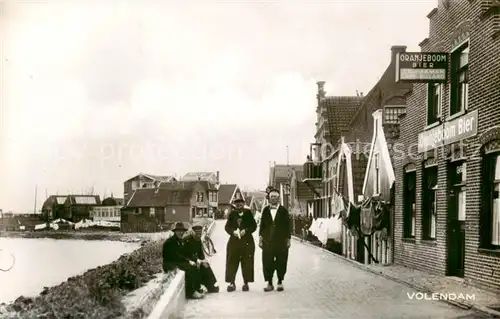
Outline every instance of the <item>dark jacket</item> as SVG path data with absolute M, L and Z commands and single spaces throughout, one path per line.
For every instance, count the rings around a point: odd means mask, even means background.
M 230 236 L 234 237 L 233 233 L 236 229 L 245 230 L 245 234 L 242 238 L 242 240 L 247 241 L 252 241 L 253 243 L 253 238 L 252 233 L 256 231 L 257 225 L 251 211 L 244 208 L 242 217 L 239 216 L 239 211 L 233 210 L 229 215 L 226 222 L 225 230 Z M 238 225 L 238 221 L 241 217 L 241 223 L 242 224 Z
M 263 237 L 263 242 L 268 243 L 279 244 L 286 244 L 287 240 L 291 238 L 291 230 L 292 232 L 291 221 L 289 215 L 289 213 L 286 208 L 280 205 L 278 208 L 274 221 L 273 220 L 271 214 L 270 206 L 269 205 L 264 208 L 262 213 L 259 232 L 259 236 Z
M 191 260 L 195 261 L 199 259 L 200 260 L 204 260 L 205 258 L 205 254 L 203 250 L 201 239 L 199 239 L 192 235 L 188 235 L 183 239 L 184 241 L 185 249 L 186 253 Z
M 163 245 L 163 266 L 164 272 L 180 266 L 184 266 L 188 263 L 190 259 L 186 253 L 186 248 L 184 243 L 182 239 L 180 239 L 174 234 L 165 241 Z

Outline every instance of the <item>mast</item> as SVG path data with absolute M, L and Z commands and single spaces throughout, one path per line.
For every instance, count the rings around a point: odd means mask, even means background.
M 36 214 L 37 200 L 37 185 L 35 185 L 35 189 L 34 202 L 34 214 Z
M 286 149 L 286 163 L 288 167 L 289 165 L 289 148 L 287 144 Z

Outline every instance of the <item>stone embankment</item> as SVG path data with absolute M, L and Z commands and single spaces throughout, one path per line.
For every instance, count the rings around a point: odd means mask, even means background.
M 162 316 L 166 313 L 174 313 L 183 306 L 184 290 L 183 272 L 162 273 L 162 242 L 173 234 L 169 232 L 149 234 L 132 234 L 84 232 L 58 233 L 58 239 L 115 240 L 135 242 L 139 241 L 143 243 L 141 247 L 133 252 L 122 256 L 116 261 L 110 264 L 86 271 L 85 273 L 71 278 L 57 286 L 44 288 L 40 295 L 32 298 L 21 296 L 12 303 L 0 305 L 0 317 L 5 318 L 121 318 L 145 318 L 159 312 Z M 207 224 L 213 220 L 206 220 Z M 48 238 L 46 236 L 36 238 Z

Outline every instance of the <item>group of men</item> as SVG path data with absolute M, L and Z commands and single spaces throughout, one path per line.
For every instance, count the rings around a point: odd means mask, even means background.
M 267 197 L 269 204 L 262 209 L 258 228 L 252 212 L 244 206 L 244 199 L 240 196 L 233 201 L 234 208 L 227 217 L 225 230 L 229 237 L 226 249 L 226 259 L 225 280 L 228 284 L 227 291 L 232 292 L 236 290 L 235 280 L 238 269 L 241 266 L 243 280 L 242 291 L 249 291 L 249 283 L 254 282 L 254 268 L 255 242 L 253 234 L 258 230 L 258 244 L 262 251 L 262 262 L 264 278 L 267 284 L 263 291 L 268 292 L 275 290 L 273 280 L 275 271 L 277 276 L 277 291 L 284 291 L 283 282 L 287 269 L 288 253 L 291 243 L 291 222 L 287 209 L 280 204 L 280 193 L 276 189 L 267 188 Z M 186 291 L 187 298 L 200 298 L 204 295 L 205 287 L 207 292 L 218 292 L 217 280 L 203 252 L 201 240 L 201 226 L 193 226 L 194 236 L 184 237 L 185 229 L 182 223 L 178 223 L 174 229 L 175 235 L 165 241 L 163 248 L 164 271 L 176 268 L 185 271 Z
M 205 255 L 202 245 L 201 239 L 203 226 L 199 225 L 195 225 L 191 227 L 192 232 L 186 233 L 189 231 L 181 221 L 175 225 L 173 230 L 174 234 L 165 241 L 163 245 L 163 270 L 167 272 L 175 269 L 179 269 L 185 271 L 185 290 L 187 298 L 193 298 L 198 299 L 203 297 L 205 292 L 212 293 L 218 293 L 219 289 L 216 278 Z

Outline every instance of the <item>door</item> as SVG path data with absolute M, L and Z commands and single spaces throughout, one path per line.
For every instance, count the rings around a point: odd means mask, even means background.
M 465 251 L 465 215 L 466 193 L 465 188 L 466 166 L 466 162 L 461 162 L 459 163 L 450 163 L 448 170 L 449 189 L 448 206 L 448 227 L 447 252 L 448 250 L 447 270 L 448 276 L 464 277 Z

